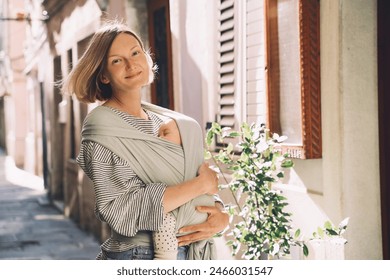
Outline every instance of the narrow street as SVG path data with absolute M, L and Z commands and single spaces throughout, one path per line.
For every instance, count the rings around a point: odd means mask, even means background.
M 39 177 L 34 176 L 13 166 L 12 162 L 0 150 L 0 260 L 89 260 L 94 259 L 99 250 L 99 242 L 91 235 L 89 235 L 83 231 L 73 222 L 67 218 L 48 202 L 46 195 Z

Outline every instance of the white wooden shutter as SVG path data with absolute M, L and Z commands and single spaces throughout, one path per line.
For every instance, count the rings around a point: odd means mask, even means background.
M 220 0 L 219 13 L 219 37 L 218 56 L 219 72 L 218 70 L 219 87 L 218 122 L 223 126 L 234 127 L 235 123 L 235 110 L 234 106 L 235 102 L 235 63 L 234 50 L 235 46 L 234 25 L 234 0 Z
M 265 81 L 265 60 L 264 62 L 265 54 L 264 42 L 265 37 L 264 30 L 264 1 L 254 0 L 247 0 L 246 21 L 246 61 L 247 61 L 246 65 L 247 99 L 246 98 L 247 113 L 246 118 L 248 123 L 265 123 L 266 119 L 266 104 Z

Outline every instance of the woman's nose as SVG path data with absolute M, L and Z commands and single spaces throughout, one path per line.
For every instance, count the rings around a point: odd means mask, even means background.
M 125 65 L 128 70 L 131 66 L 131 64 L 129 60 L 127 58 L 125 61 Z
M 130 69 L 134 68 L 134 63 L 132 63 L 132 61 L 130 59 L 126 59 L 125 62 L 126 69 Z

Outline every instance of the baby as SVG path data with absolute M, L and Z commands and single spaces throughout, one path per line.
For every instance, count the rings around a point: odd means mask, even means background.
M 176 230 L 177 224 L 180 225 L 185 222 L 183 220 L 177 221 L 175 217 L 171 212 L 164 215 L 163 223 L 158 231 L 153 232 L 154 252 L 154 260 L 160 260 L 177 259 L 177 254 L 178 242 L 176 236 Z M 203 195 L 192 200 L 190 204 L 181 206 L 184 209 L 190 209 L 185 219 L 186 225 L 198 224 L 207 220 L 207 213 L 201 213 L 195 210 L 195 205 L 213 206 L 215 203 L 213 196 L 207 195 Z M 174 120 L 169 119 L 160 126 L 159 133 L 159 137 L 178 145 L 182 145 L 179 128 Z
M 178 127 L 176 123 L 173 119 L 169 119 L 163 123 L 160 127 L 158 135 L 160 137 L 176 144 L 181 145 L 181 140 L 179 131 Z
M 171 213 L 167 213 L 164 217 L 163 223 L 161 228 L 157 231 L 153 232 L 154 250 L 154 259 L 158 260 L 177 259 L 177 251 L 178 243 L 176 237 L 176 222 L 175 218 Z M 164 139 L 179 145 L 181 145 L 181 141 L 180 134 L 178 127 L 176 123 L 173 119 L 169 119 L 160 126 L 158 136 Z

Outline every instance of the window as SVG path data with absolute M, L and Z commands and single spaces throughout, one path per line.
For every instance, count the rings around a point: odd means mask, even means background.
M 266 59 L 266 77 L 267 107 L 268 111 L 267 124 L 271 131 L 288 136 L 287 144 L 283 148 L 292 157 L 306 159 L 318 158 L 322 157 L 321 130 L 320 71 L 319 0 L 265 0 Z

